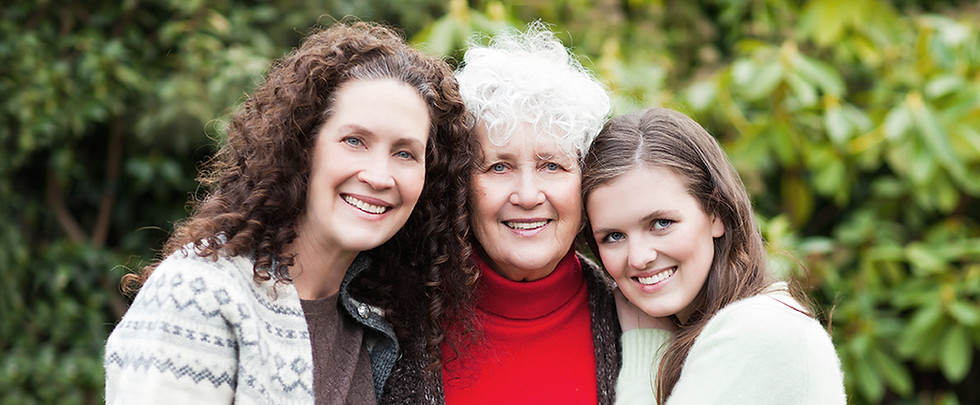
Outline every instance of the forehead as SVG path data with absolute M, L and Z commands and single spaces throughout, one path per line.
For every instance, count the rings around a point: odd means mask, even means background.
M 552 160 L 556 159 L 566 161 L 577 162 L 576 156 L 569 154 L 555 138 L 546 134 L 540 134 L 529 124 L 517 125 L 507 134 L 501 134 L 496 128 L 488 130 L 485 124 L 481 122 L 475 128 L 475 132 L 479 140 L 482 153 L 484 159 L 497 158 L 526 159 L 538 160 L 543 159 Z
M 376 134 L 396 134 L 400 136 L 420 140 L 424 143 L 427 141 L 431 123 L 428 108 L 423 99 L 414 88 L 399 80 L 387 79 L 358 79 L 347 81 L 336 90 L 334 101 L 325 125 L 346 128 L 356 128 Z

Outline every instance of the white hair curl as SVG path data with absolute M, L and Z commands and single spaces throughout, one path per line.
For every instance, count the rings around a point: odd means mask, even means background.
M 588 71 L 579 62 L 543 23 L 537 21 L 530 24 L 524 33 L 513 30 L 499 34 L 491 39 L 489 46 L 472 45 L 465 53 L 462 66 L 456 73 L 462 98 L 471 117 L 470 125 L 481 123 L 486 126 L 490 141 L 496 145 L 506 144 L 516 129 L 523 125 L 529 125 L 538 136 L 550 136 L 567 153 L 581 160 L 608 117 L 610 110 L 610 99 L 606 88 Z

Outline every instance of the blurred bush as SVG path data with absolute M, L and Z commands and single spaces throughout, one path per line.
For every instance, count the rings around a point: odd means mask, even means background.
M 269 62 L 290 50 L 313 24 L 327 25 L 346 15 L 395 24 L 424 50 L 456 60 L 472 37 L 541 18 L 611 87 L 616 114 L 656 104 L 688 112 L 721 140 L 749 188 L 772 252 L 773 269 L 805 284 L 830 327 L 844 367 L 851 404 L 980 404 L 980 92 L 980 7 L 970 1 L 787 0 L 559 0 L 285 1 L 270 5 L 241 1 L 64 2 L 15 0 L 0 7 L 0 212 L 6 225 L 0 231 L 0 361 L 0 404 L 101 402 L 103 383 L 101 352 L 106 337 L 128 304 L 118 290 L 119 276 L 150 261 L 176 220 L 184 217 L 187 198 L 196 193 L 196 166 L 211 154 L 233 108 L 257 83 Z

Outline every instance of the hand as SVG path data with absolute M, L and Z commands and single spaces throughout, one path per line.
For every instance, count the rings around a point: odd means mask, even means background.
M 673 321 L 667 317 L 653 317 L 647 314 L 625 298 L 625 297 L 618 288 L 614 292 L 616 302 L 617 312 L 622 331 L 625 332 L 632 329 L 643 328 L 647 328 L 662 329 L 674 332 L 675 328 Z

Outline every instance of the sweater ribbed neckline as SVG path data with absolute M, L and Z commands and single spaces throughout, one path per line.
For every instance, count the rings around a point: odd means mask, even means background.
M 477 307 L 481 310 L 507 319 L 529 320 L 541 318 L 556 311 L 568 302 L 582 286 L 585 281 L 580 263 L 572 248 L 560 261 L 552 273 L 541 279 L 528 282 L 520 282 L 507 279 L 492 270 L 478 253 L 473 255 L 474 262 L 482 273 L 477 286 Z

